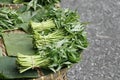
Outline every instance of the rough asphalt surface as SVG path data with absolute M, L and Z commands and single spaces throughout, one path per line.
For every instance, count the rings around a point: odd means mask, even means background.
M 69 80 L 120 80 L 120 0 L 62 0 L 61 4 L 63 8 L 69 8 L 74 10 L 74 9 L 78 8 L 78 12 L 80 13 L 81 17 L 81 21 L 87 21 L 91 23 L 87 26 L 88 39 L 90 44 L 89 46 L 83 53 L 82 61 L 72 67 L 68 72 L 68 76 Z

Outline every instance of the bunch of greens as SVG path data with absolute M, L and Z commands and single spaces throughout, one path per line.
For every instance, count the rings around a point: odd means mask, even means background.
M 37 2 L 37 4 L 44 6 L 53 4 L 59 2 L 61 0 L 13 0 L 13 3 L 22 3 L 29 2 L 33 2 L 31 1 Z
M 55 72 L 60 70 L 61 68 L 68 67 L 72 64 L 73 64 L 79 61 L 80 59 L 80 55 L 81 53 L 88 45 L 87 39 L 85 31 L 85 24 L 79 22 L 79 18 L 80 18 L 76 11 L 72 11 L 67 9 L 56 8 L 54 7 L 51 7 L 47 8 L 41 8 L 36 15 L 34 15 L 32 19 L 33 21 L 30 22 L 30 29 L 32 29 L 33 41 L 33 47 L 37 50 L 36 55 L 42 57 L 42 59 L 36 58 L 38 59 L 38 63 L 42 61 L 44 61 L 44 59 L 49 59 L 49 62 L 46 64 L 48 65 L 43 67 L 47 67 L 47 69 L 49 69 Z M 23 72 L 27 70 L 30 65 L 25 66 L 23 63 L 26 62 L 28 62 L 28 64 L 31 64 L 33 62 L 29 62 L 27 61 L 27 57 L 31 57 L 32 56 L 27 56 L 24 60 L 18 59 L 17 62 L 18 62 L 20 67 L 25 67 L 20 69 Z M 40 66 L 38 67 L 43 68 L 42 66 L 38 64 L 37 66 L 33 66 L 35 67 Z M 39 16 L 40 14 L 44 14 L 40 16 Z M 35 22 L 35 21 L 39 21 L 40 22 Z M 21 57 L 20 55 L 19 57 Z
M 54 8 L 56 7 L 51 6 L 49 7 L 42 7 L 38 10 L 36 12 L 38 13 L 33 13 L 36 15 L 33 15 L 32 20 L 37 21 L 41 21 L 39 22 L 44 21 L 50 19 L 52 19 L 56 25 L 57 28 L 62 28 L 63 26 L 63 28 L 67 25 L 70 29 L 70 26 L 75 24 L 79 23 L 79 18 L 80 18 L 77 12 L 76 11 L 72 11 L 68 9 Z
M 19 15 L 15 10 L 12 10 L 8 8 L 2 7 L 4 8 L 0 8 L 0 28 L 1 32 L 3 30 L 9 29 L 13 29 L 17 27 L 16 25 L 22 23 L 23 21 L 21 17 Z
M 34 50 L 36 51 L 35 54 L 36 55 L 26 55 L 18 54 L 17 59 L 17 63 L 20 73 L 22 73 L 30 69 L 41 68 L 43 68 L 51 70 L 54 72 L 58 71 L 63 68 L 66 67 L 71 67 L 69 66 L 80 61 L 81 57 L 80 58 L 81 53 L 88 45 L 85 29 L 85 24 L 79 21 L 80 17 L 76 11 L 72 11 L 68 9 L 63 9 L 55 7 L 55 4 L 61 1 L 59 0 L 13 0 L 13 3 L 22 3 L 25 5 L 21 7 L 21 8 L 16 11 L 17 10 L 13 10 L 6 8 L 0 8 L 0 30 L 13 29 L 19 27 L 20 29 L 20 27 L 27 31 L 28 29 L 30 33 L 31 33 L 33 41 L 32 40 Z M 29 26 L 29 30 L 28 28 Z
M 20 71 L 20 73 L 25 72 L 27 70 L 32 68 L 33 69 L 39 67 L 46 68 L 47 65 L 48 67 L 49 62 L 50 64 L 49 58 L 44 59 L 46 58 L 44 57 L 43 59 L 41 56 L 35 55 L 30 56 L 26 55 L 18 54 L 17 58 L 17 62 L 19 63 L 16 63 L 20 66 L 18 67 Z
M 60 0 L 13 0 L 13 3 L 23 3 L 27 5 L 27 10 L 32 9 L 32 10 L 36 10 L 38 6 L 41 7 L 39 6 L 44 7 L 54 5 L 55 5 L 55 4 L 60 2 Z
M 55 24 L 54 24 L 53 20 L 46 20 L 48 21 L 43 21 L 40 23 L 35 22 L 31 21 L 30 23 L 32 31 L 42 31 L 46 29 L 48 29 L 48 30 L 52 28 L 55 28 Z

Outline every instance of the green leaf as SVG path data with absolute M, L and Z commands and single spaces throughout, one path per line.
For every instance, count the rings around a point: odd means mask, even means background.
M 32 0 L 28 3 L 27 10 L 30 10 L 28 9 L 33 8 L 35 11 L 37 7 L 37 1 L 39 0 Z
M 31 19 L 32 18 L 31 13 L 30 11 L 27 11 L 19 15 L 22 17 L 24 23 L 29 22 Z
M 23 29 L 24 31 L 28 33 L 29 26 L 28 23 L 23 23 L 15 25 L 19 28 Z
M 16 33 L 10 32 L 12 33 L 3 33 L 2 35 L 5 45 L 8 56 L 15 56 L 19 53 L 29 55 L 31 55 L 35 53 L 33 49 L 32 40 L 31 36 L 25 33 Z

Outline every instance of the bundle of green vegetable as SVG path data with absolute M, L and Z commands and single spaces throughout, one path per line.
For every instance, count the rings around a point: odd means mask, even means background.
M 32 10 L 36 10 L 38 6 L 41 7 L 39 6 L 44 6 L 44 7 L 48 6 L 55 5 L 55 4 L 60 2 L 60 0 L 13 0 L 13 3 L 17 3 L 18 5 L 18 3 L 22 4 L 20 3 L 27 4 L 27 10 L 32 9 Z
M 67 9 L 63 9 L 50 7 L 50 8 L 45 9 L 45 10 L 44 14 L 39 17 L 39 20 L 37 16 L 39 15 L 37 14 L 31 19 L 34 20 L 38 20 L 42 22 L 35 22 L 31 21 L 30 24 L 33 34 L 33 46 L 37 51 L 35 55 L 37 56 L 36 60 L 31 56 L 29 54 L 29 56 L 27 55 L 26 57 L 19 55 L 17 59 L 17 63 L 19 64 L 20 70 L 22 72 L 23 72 L 31 68 L 32 68 L 33 61 L 35 61 L 34 63 L 37 63 L 44 62 L 45 59 L 49 60 L 49 62 L 41 64 L 45 64 L 44 67 L 39 64 L 38 64 L 33 67 L 38 67 L 42 68 L 46 67 L 46 68 L 51 70 L 55 72 L 60 70 L 61 69 L 65 67 L 69 67 L 70 65 L 75 63 L 79 61 L 80 59 L 80 55 L 83 50 L 88 46 L 88 44 L 85 31 L 85 26 L 84 24 L 79 22 L 79 18 L 80 18 L 76 11 L 72 11 Z M 29 61 L 26 59 L 30 58 L 32 57 L 32 59 L 33 60 Z M 40 13 L 39 11 L 38 13 Z M 42 56 L 42 60 L 41 58 Z M 27 64 L 24 64 L 25 63 Z
M 32 21 L 30 22 L 31 28 L 32 30 L 37 31 L 42 31 L 46 29 L 48 29 L 55 28 L 55 24 L 54 24 L 53 20 L 46 20 L 48 21 L 44 21 L 40 23 L 37 23 Z
M 48 4 L 52 5 L 51 4 L 59 2 L 61 0 L 13 0 L 13 3 L 19 3 L 32 2 L 32 1 L 36 2 L 41 5 L 50 5 Z
M 12 29 L 16 28 L 16 25 L 23 22 L 21 17 L 19 15 L 15 10 L 12 10 L 8 8 L 2 7 L 4 8 L 0 8 L 0 31 L 7 29 Z
M 14 1 L 12 0 L 0 0 L 0 3 L 6 3 L 4 4 L 8 3 L 12 3 Z
M 54 72 L 58 71 L 63 68 L 69 67 L 73 64 L 79 62 L 81 58 L 80 56 L 82 52 L 88 45 L 85 29 L 85 24 L 80 22 L 79 20 L 80 18 L 77 12 L 76 11 L 72 11 L 68 9 L 55 8 L 55 4 L 61 1 L 59 0 L 13 0 L 13 4 L 14 3 L 22 3 L 25 5 L 21 7 L 21 8 L 17 10 L 13 10 L 6 8 L 0 8 L 0 31 L 18 28 L 18 27 L 23 29 L 24 31 L 29 32 L 30 32 L 30 36 L 32 37 L 32 41 L 30 41 L 33 45 L 33 49 L 29 48 L 33 51 L 34 55 L 30 53 L 31 54 L 25 52 L 25 55 L 21 54 L 23 53 L 17 55 L 17 61 L 15 57 L 15 59 L 17 64 L 18 70 L 19 68 L 20 73 L 27 72 L 27 70 L 39 68 L 47 70 L 50 70 Z M 27 37 L 22 43 L 26 41 Z M 10 1 L 11 2 L 12 0 L 7 0 Z M 27 47 L 24 51 L 27 49 L 28 49 Z M 4 35 L 3 39 L 5 37 Z M 28 43 L 27 46 L 29 46 Z M 16 65 L 15 68 L 16 70 Z
M 36 55 L 30 56 L 19 54 L 17 60 L 18 64 L 20 67 L 19 66 L 20 72 L 21 73 L 27 70 L 32 68 L 33 69 L 39 67 L 46 68 L 47 65 L 48 67 L 49 61 L 50 63 L 49 58 L 45 58 L 47 59 L 41 57 L 41 56 Z

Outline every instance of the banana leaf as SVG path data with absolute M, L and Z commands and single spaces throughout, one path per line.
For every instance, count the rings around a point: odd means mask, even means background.
M 29 27 L 28 23 L 21 23 L 23 24 L 18 24 L 16 25 L 20 27 L 19 28 L 23 29 L 26 33 L 30 32 L 28 31 Z
M 3 33 L 2 35 L 4 42 L 5 46 L 8 56 L 17 56 L 18 52 L 19 53 L 26 55 L 31 55 L 35 53 L 33 47 L 32 43 L 32 39 L 31 36 L 25 33 Z
M 18 80 L 18 78 L 37 78 L 38 76 L 38 74 L 36 70 L 30 70 L 23 73 L 19 73 L 19 72 L 17 68 L 16 62 L 16 58 L 12 57 L 0 57 L 0 80 L 12 79 L 13 80 L 13 79 L 16 80 L 17 79 Z

